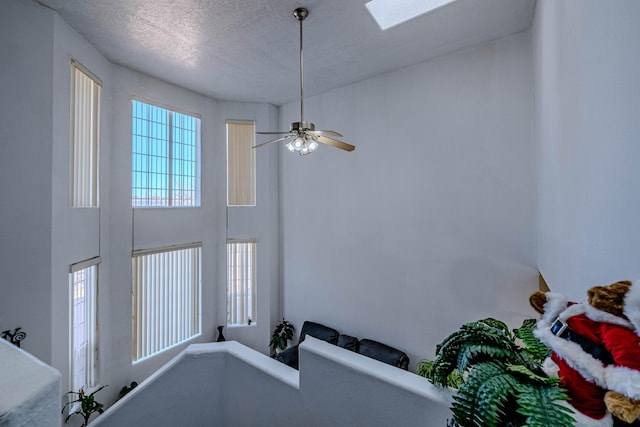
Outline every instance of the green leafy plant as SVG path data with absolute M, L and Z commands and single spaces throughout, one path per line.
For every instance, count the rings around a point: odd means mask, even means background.
M 421 376 L 428 378 L 431 378 L 431 372 L 435 364 L 435 362 L 431 360 L 423 360 L 418 363 L 416 373 Z M 452 370 L 450 374 L 447 377 L 445 386 L 452 387 L 450 388 L 458 389 L 461 383 L 462 379 L 460 375 L 458 370 Z
M 105 387 L 107 386 L 105 384 L 87 396 L 82 388 L 77 392 L 71 391 L 66 394 L 76 395 L 77 399 L 67 402 L 62 409 L 62 414 L 68 406 L 72 406 L 76 403 L 80 403 L 79 407 L 72 411 L 65 419 L 66 424 L 70 418 L 75 415 L 81 415 L 83 419 L 83 423 L 80 427 L 86 427 L 92 414 L 97 412 L 101 415 L 104 411 L 104 404 L 97 402 L 94 395 Z
M 119 392 L 118 399 L 119 400 L 121 399 L 127 394 L 135 388 L 139 384 L 135 381 L 133 381 L 127 386 L 128 385 L 123 386 Z
M 565 390 L 559 387 L 557 378 L 548 378 L 541 370 L 541 364 L 550 352 L 533 334 L 535 320 L 524 320 L 522 327 L 511 332 L 504 322 L 490 318 L 475 322 L 467 323 L 437 346 L 435 359 L 431 365 L 426 361 L 422 363 L 424 375 L 437 385 L 458 388 L 451 408 L 455 423 L 448 424 L 464 427 L 481 426 L 561 427 L 574 425 L 570 409 L 557 403 L 568 399 Z M 460 383 L 456 383 L 451 374 L 457 371 Z
M 282 350 L 286 349 L 288 341 L 293 339 L 294 335 L 294 326 L 283 318 L 276 326 L 273 332 L 271 337 L 270 346 L 272 353 L 278 349 Z

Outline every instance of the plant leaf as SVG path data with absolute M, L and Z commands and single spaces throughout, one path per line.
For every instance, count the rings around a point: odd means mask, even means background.
M 509 400 L 515 396 L 516 391 L 514 378 L 506 369 L 505 365 L 495 362 L 485 362 L 474 366 L 454 397 L 454 402 L 451 408 L 457 423 L 462 427 L 471 426 L 485 426 L 490 427 L 498 425 L 505 414 L 505 409 Z
M 542 363 L 551 353 L 551 349 L 546 346 L 534 335 L 533 331 L 535 328 L 537 323 L 535 319 L 526 319 L 520 328 L 514 330 L 515 335 L 522 341 L 525 346 L 525 350 L 532 358 L 537 363 Z
M 517 412 L 527 418 L 523 427 L 546 427 L 550 426 L 559 427 L 569 427 L 574 425 L 575 421 L 571 416 L 572 410 L 569 408 L 558 404 L 559 401 L 567 400 L 568 398 L 565 390 L 556 386 L 537 386 L 530 384 L 519 383 L 517 386 L 518 391 L 517 402 L 519 407 Z

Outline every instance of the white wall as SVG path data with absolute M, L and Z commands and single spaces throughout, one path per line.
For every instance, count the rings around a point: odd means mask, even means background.
M 373 426 L 378 427 L 443 426 L 450 415 L 451 396 L 449 392 L 432 384 L 424 378 L 311 337 L 300 346 L 300 372 L 235 342 L 200 344 L 192 346 L 154 374 L 101 416 L 95 418 L 94 426 L 128 426 L 151 425 L 158 427 L 182 425 L 261 426 Z
M 311 155 L 301 158 L 281 148 L 281 218 L 283 255 L 284 313 L 299 329 L 304 320 L 315 320 L 351 335 L 375 339 L 408 352 L 413 366 L 422 358 L 433 358 L 436 344 L 466 322 L 491 315 L 515 325 L 534 314 L 528 307 L 528 296 L 536 287 L 536 252 L 535 247 L 536 203 L 535 150 L 531 135 L 533 107 L 532 62 L 528 34 L 522 33 L 498 41 L 487 43 L 307 99 L 305 103 L 305 119 L 314 122 L 317 128 L 343 132 L 345 141 L 358 146 L 352 154 L 324 145 Z M 286 129 L 291 121 L 299 120 L 297 102 L 282 107 L 280 127 Z
M 70 390 L 69 354 L 70 342 L 69 338 L 70 298 L 69 269 L 70 264 L 101 255 L 102 263 L 98 268 L 98 291 L 99 297 L 108 288 L 110 263 L 108 254 L 109 242 L 108 214 L 110 203 L 109 195 L 111 136 L 111 79 L 112 65 L 93 47 L 53 12 L 53 76 L 48 78 L 53 81 L 53 120 L 50 192 L 52 199 L 52 208 L 50 215 L 52 225 L 50 254 L 51 262 L 51 299 L 52 311 L 50 323 L 50 333 L 53 338 L 51 363 L 62 373 L 61 384 L 64 391 Z M 103 84 L 100 103 L 100 189 L 100 208 L 74 208 L 70 207 L 71 157 L 70 151 L 71 101 L 71 58 L 78 61 L 100 78 Z M 100 304 L 99 316 L 108 311 L 105 304 Z M 99 326 L 106 322 L 99 318 Z
M 131 250 L 196 241 L 202 241 L 202 334 L 190 342 L 205 342 L 215 339 L 215 327 L 225 322 L 226 155 L 224 119 L 244 118 L 268 129 L 277 125 L 277 109 L 271 105 L 223 103 L 110 63 L 51 10 L 30 2 L 11 0 L 3 3 L 0 18 L 0 51 L 3 61 L 0 71 L 0 138 L 1 142 L 0 173 L 4 181 L 0 211 L 0 270 L 3 276 L 0 303 L 0 331 L 20 326 L 28 333 L 23 348 L 61 371 L 61 391 L 69 391 L 69 264 L 98 255 L 103 256 L 99 271 L 99 382 L 110 386 L 99 393 L 99 401 L 109 403 L 115 400 L 120 388 L 133 380 L 141 381 L 186 347 L 186 343 L 148 360 L 131 365 Z M 132 95 L 202 115 L 202 207 L 194 209 L 140 209 L 133 212 L 131 204 L 131 101 Z M 70 157 L 70 58 L 76 58 L 103 81 L 101 105 L 100 209 L 73 209 L 69 207 Z M 266 353 L 271 327 L 278 315 L 279 258 L 278 254 L 277 175 L 277 149 L 261 150 L 258 156 L 258 210 L 231 220 L 234 229 L 255 234 L 264 253 L 259 267 L 265 276 L 259 309 L 264 321 L 249 331 L 230 335 Z
M 268 353 L 270 336 L 280 313 L 279 306 L 280 270 L 278 196 L 278 146 L 269 145 L 256 150 L 256 205 L 251 207 L 227 207 L 225 217 L 218 217 L 220 228 L 225 229 L 226 238 L 256 238 L 257 280 L 257 321 L 250 326 L 224 328 L 224 334 L 227 339 L 236 340 L 261 352 Z M 220 111 L 217 129 L 217 140 L 226 141 L 225 120 L 242 120 L 255 121 L 256 131 L 267 131 L 276 127 L 278 114 L 277 108 L 270 105 L 254 103 L 220 102 Z M 223 152 L 223 161 L 217 168 L 217 181 L 223 183 L 222 191 L 216 202 L 222 207 L 226 206 L 226 152 Z M 216 307 L 218 311 L 218 325 L 226 325 L 226 287 L 223 285 L 218 288 L 218 301 Z M 219 259 L 218 280 L 222 285 L 227 283 L 225 238 L 220 240 L 222 244 Z M 267 136 L 256 135 L 256 144 L 269 140 Z M 226 227 L 222 224 L 219 220 L 226 220 Z
M 552 289 L 582 300 L 588 287 L 625 279 L 637 279 L 640 275 L 640 224 L 637 213 L 640 209 L 640 170 L 637 165 L 640 154 L 640 122 L 638 113 L 640 62 L 640 27 L 637 22 L 640 11 L 640 2 L 629 0 L 606 2 L 595 0 L 538 0 L 532 30 L 532 40 L 534 53 L 536 142 L 539 162 L 538 181 L 538 254 L 539 268 Z
M 255 120 L 259 123 L 275 123 L 274 107 L 264 104 L 239 104 L 220 102 L 121 67 L 114 67 L 113 114 L 112 130 L 115 141 L 112 148 L 110 189 L 111 205 L 110 216 L 111 226 L 109 235 L 111 262 L 110 266 L 109 317 L 106 321 L 109 347 L 106 354 L 108 376 L 119 386 L 112 391 L 113 395 L 123 385 L 133 380 L 141 381 L 186 347 L 187 343 L 131 366 L 131 249 L 142 249 L 198 241 L 202 242 L 202 335 L 189 342 L 205 342 L 214 340 L 217 335 L 216 326 L 226 324 L 226 300 L 226 142 L 225 119 Z M 130 196 L 131 180 L 131 116 L 130 103 L 133 96 L 202 115 L 201 144 L 202 183 L 201 207 L 192 209 L 132 209 Z M 270 329 L 269 325 L 271 290 L 277 288 L 277 281 L 268 278 L 279 275 L 277 260 L 266 254 L 258 268 L 265 274 L 264 292 L 260 294 L 259 306 L 263 307 L 266 321 L 238 333 L 225 330 L 225 334 L 259 350 L 267 351 Z M 261 203 L 261 208 L 252 216 L 232 222 L 237 229 L 251 231 L 265 244 L 265 249 L 278 243 L 273 236 L 277 231 L 277 211 L 272 203 Z M 270 161 L 268 150 L 258 156 L 258 201 L 277 199 L 277 185 L 273 177 L 277 162 Z
M 189 342 L 209 341 L 213 340 L 216 315 L 215 307 L 217 282 L 215 261 L 218 255 L 218 241 L 221 232 L 215 227 L 215 218 L 222 214 L 216 202 L 217 189 L 216 170 L 212 166 L 220 156 L 224 155 L 224 145 L 214 138 L 216 128 L 217 102 L 200 95 L 118 66 L 113 66 L 112 115 L 111 177 L 109 182 L 110 204 L 109 252 L 110 258 L 109 271 L 110 277 L 108 289 L 102 294 L 107 312 L 101 332 L 101 342 L 104 348 L 105 374 L 114 386 L 110 393 L 113 397 L 123 385 L 145 378 L 177 354 L 186 344 L 181 345 L 151 358 L 132 365 L 131 358 L 131 253 L 132 249 L 142 249 L 194 242 L 202 242 L 202 335 Z M 133 96 L 196 114 L 201 116 L 201 179 L 202 185 L 200 208 L 148 209 L 131 209 L 131 100 Z
M 53 33 L 54 20 L 52 12 L 33 3 L 10 1 L 3 2 L 0 17 L 0 94 L 0 179 L 2 183 L 0 190 L 0 269 L 0 331 L 21 327 L 28 337 L 22 342 L 22 347 L 46 363 L 52 362 L 51 300 L 51 243 L 52 225 L 51 220 L 52 198 L 51 189 L 52 167 L 51 161 L 52 153 L 53 103 L 52 79 Z

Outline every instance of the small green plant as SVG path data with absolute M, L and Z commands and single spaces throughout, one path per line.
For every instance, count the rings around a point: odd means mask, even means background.
M 559 386 L 558 379 L 548 377 L 542 372 L 541 364 L 551 351 L 533 335 L 535 320 L 524 320 L 522 327 L 511 332 L 504 323 L 495 319 L 488 318 L 475 322 L 467 323 L 437 346 L 435 360 L 431 363 L 426 361 L 422 364 L 422 373 L 436 385 L 455 387 L 457 391 L 451 408 L 454 418 L 448 425 L 464 427 L 487 426 L 556 427 L 573 426 L 571 410 L 557 403 L 568 399 L 566 391 Z M 457 385 L 452 374 L 457 371 L 459 381 Z
M 271 337 L 270 347 L 273 354 L 277 349 L 282 350 L 286 349 L 288 341 L 294 339 L 294 326 L 283 318 L 276 326 Z
M 83 423 L 80 427 L 86 427 L 92 414 L 97 412 L 101 415 L 104 411 L 104 404 L 100 403 L 96 401 L 94 395 L 105 387 L 107 386 L 105 384 L 87 396 L 82 388 L 77 392 L 71 391 L 66 394 L 76 395 L 76 399 L 68 402 L 63 406 L 62 411 L 63 415 L 65 410 L 68 406 L 72 406 L 76 403 L 80 403 L 80 406 L 71 412 L 65 419 L 65 424 L 74 415 L 81 415 L 83 419 Z
M 119 400 L 121 399 L 127 394 L 131 391 L 137 386 L 138 386 L 138 383 L 134 381 L 133 381 L 127 386 L 128 385 L 123 386 L 119 392 L 118 399 Z

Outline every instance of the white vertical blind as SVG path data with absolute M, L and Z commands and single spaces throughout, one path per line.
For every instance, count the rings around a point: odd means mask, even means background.
M 72 192 L 72 207 L 97 207 L 99 203 L 98 192 L 99 122 L 100 84 L 81 69 L 76 62 L 73 66 L 72 103 Z
M 227 149 L 228 201 L 228 206 L 252 206 L 256 204 L 255 189 L 255 150 L 251 147 L 255 145 L 255 126 L 254 122 L 243 122 L 227 121 Z
M 132 277 L 133 309 L 133 335 L 132 356 L 134 361 L 153 355 L 200 334 L 201 323 L 200 306 L 201 249 L 199 245 L 175 250 L 160 249 L 156 252 L 146 251 L 135 252 L 132 261 L 133 273 Z
M 71 377 L 72 390 L 77 392 L 81 389 L 86 390 L 96 384 L 97 336 L 97 265 L 93 265 L 74 271 L 70 274 L 72 290 L 72 304 L 71 317 L 72 321 L 71 342 L 72 353 L 71 358 Z
M 253 241 L 228 241 L 227 246 L 227 274 L 228 278 L 227 299 L 227 325 L 248 325 L 250 320 L 253 324 L 257 321 L 256 302 L 257 297 L 256 286 L 256 243 Z

